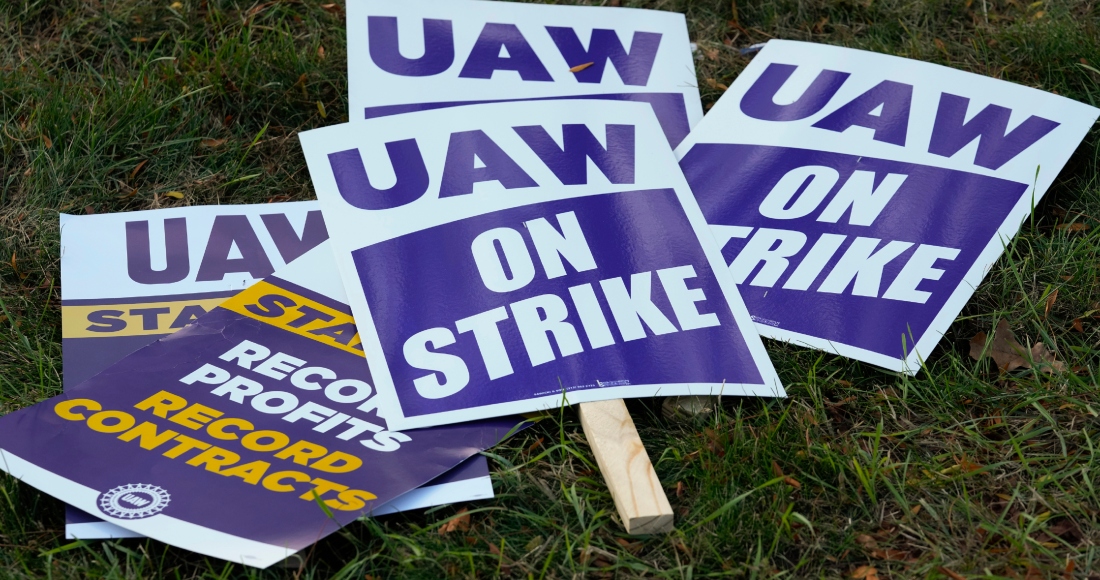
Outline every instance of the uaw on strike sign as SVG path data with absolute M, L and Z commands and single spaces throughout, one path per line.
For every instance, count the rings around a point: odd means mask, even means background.
M 558 6 L 475 0 L 350 0 L 347 5 L 349 96 L 353 119 L 490 101 L 569 98 L 579 96 L 601 100 L 642 102 L 651 106 L 672 146 L 680 143 L 703 116 L 684 15 L 662 11 L 607 7 Z
M 1098 109 L 1049 93 L 917 61 L 830 46 L 775 40 L 769 42 L 677 151 L 682 168 L 717 239 L 759 331 L 764 335 L 822 349 L 899 371 L 915 373 L 1098 117 Z
M 461 109 L 424 111 L 302 133 L 302 143 L 376 384 L 390 423 L 403 429 L 558 407 L 563 404 L 615 398 L 676 394 L 785 395 L 650 107 L 643 104 L 577 100 L 473 105 Z
M 0 468 L 24 482 L 114 525 L 196 552 L 257 567 L 267 567 L 441 475 L 508 434 L 520 420 L 498 419 L 402 433 L 388 423 L 370 376 L 329 246 L 324 243 L 208 311 L 184 328 L 133 353 L 101 373 L 55 397 L 0 418 Z

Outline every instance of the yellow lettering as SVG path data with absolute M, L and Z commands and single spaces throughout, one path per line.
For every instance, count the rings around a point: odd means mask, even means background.
M 254 430 L 254 425 L 250 422 L 246 420 L 238 418 L 225 418 L 213 422 L 207 428 L 207 433 L 212 437 L 223 440 L 233 440 L 238 438 L 238 435 L 231 433 L 225 431 L 225 427 L 231 426 L 236 427 L 241 431 L 250 431 Z
M 352 471 L 362 466 L 362 461 L 359 457 L 338 451 L 333 452 L 309 465 L 310 468 L 331 473 L 344 473 Z
M 177 458 L 184 453 L 193 449 L 198 449 L 202 450 L 210 448 L 211 445 L 202 441 L 183 435 L 178 435 L 173 439 L 179 443 L 164 453 L 163 456 L 171 458 Z
M 156 417 L 167 418 L 170 411 L 176 411 L 182 409 L 187 406 L 187 401 L 181 397 L 163 390 L 135 405 L 138 410 L 151 410 Z
M 168 420 L 194 430 L 200 429 L 204 425 L 214 419 L 224 414 L 221 412 L 201 404 L 195 403 L 175 414 Z
M 325 447 L 302 440 L 301 440 L 275 454 L 275 457 L 281 459 L 293 459 L 294 462 L 301 465 L 308 465 L 309 460 L 325 456 L 328 451 Z
M 134 425 L 135 421 L 134 417 L 128 413 L 122 411 L 112 410 L 101 411 L 91 416 L 87 421 L 88 427 L 95 431 L 105 433 L 116 433 L 130 429 Z M 107 424 L 107 421 L 113 419 L 118 421 L 112 424 Z
M 287 484 L 281 482 L 286 479 L 292 479 L 297 482 L 310 482 L 310 475 L 295 471 L 280 471 L 269 475 L 263 479 L 263 486 L 269 490 L 279 492 L 291 492 L 295 491 L 294 486 Z
M 158 433 L 156 425 L 150 422 L 143 422 L 143 423 L 118 436 L 118 439 L 128 442 L 140 437 L 139 441 L 139 445 L 146 450 L 151 450 L 173 439 L 178 433 L 171 430 L 167 430 Z
M 247 449 L 254 451 L 263 452 L 273 451 L 284 447 L 288 445 L 290 441 L 288 436 L 280 432 L 268 430 L 252 431 L 241 438 L 241 445 Z M 260 443 L 260 439 L 271 438 L 271 443 Z
M 188 465 L 195 466 L 205 465 L 206 470 L 216 473 L 220 473 L 221 468 L 238 462 L 241 459 L 239 455 L 230 451 L 215 446 L 205 450 L 190 459 L 186 462 Z
M 73 409 L 80 407 L 90 411 L 98 411 L 102 409 L 101 405 L 96 401 L 89 399 L 69 399 L 71 400 L 62 401 L 56 404 L 54 408 L 56 414 L 64 419 L 72 421 L 81 421 L 87 418 L 82 414 L 73 412 Z
M 263 461 L 254 461 L 249 463 L 236 466 L 219 472 L 222 475 L 227 476 L 240 477 L 243 481 L 254 485 L 259 483 L 266 472 L 270 467 L 270 463 Z

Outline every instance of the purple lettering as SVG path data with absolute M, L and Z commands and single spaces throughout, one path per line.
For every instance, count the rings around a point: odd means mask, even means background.
M 537 186 L 538 184 L 487 135 L 482 130 L 452 133 L 450 137 L 439 196 L 441 198 L 472 193 L 475 182 L 498 181 L 505 189 L 512 189 Z M 477 166 L 479 160 L 482 166 Z
M 496 70 L 505 70 L 516 71 L 524 81 L 554 81 L 551 76 L 517 27 L 511 24 L 486 23 L 477 40 L 459 75 L 464 78 L 473 78 L 490 79 Z M 500 56 L 503 48 L 508 56 Z
M 247 216 L 241 215 L 223 215 L 215 218 L 208 243 L 196 279 L 198 281 L 221 281 L 227 273 L 248 272 L 252 278 L 262 278 L 271 274 L 274 270 L 261 243 L 251 226 Z M 233 247 L 238 248 L 241 258 L 228 258 Z
M 391 74 L 416 77 L 431 76 L 444 72 L 454 63 L 454 49 L 452 23 L 448 20 L 430 19 L 423 19 L 423 29 L 425 50 L 423 56 L 414 59 L 406 58 L 400 54 L 397 17 L 371 16 L 368 19 L 368 37 L 369 51 L 372 61 L 381 69 Z
M 88 331 L 102 333 L 115 332 L 120 331 L 126 328 L 127 324 L 125 320 L 118 318 L 125 314 L 123 310 L 100 310 L 88 313 L 87 320 L 93 324 L 85 329 Z
M 162 270 L 153 270 L 151 264 L 151 255 L 149 225 L 148 221 L 125 222 L 126 239 L 128 276 L 134 281 L 141 284 L 168 284 L 178 282 L 186 278 L 190 270 L 186 222 L 186 218 L 164 219 L 166 267 Z
M 344 323 L 326 327 L 324 327 L 308 331 L 309 334 L 323 336 L 327 336 L 331 338 L 336 342 L 344 345 L 348 345 L 356 335 L 357 331 L 354 323 Z
M 828 115 L 812 126 L 842 133 L 854 125 L 874 129 L 874 140 L 901 146 L 905 146 L 913 89 L 912 85 L 885 80 Z M 881 107 L 881 111 L 877 115 L 872 113 Z
M 314 321 L 319 320 L 322 322 L 328 322 L 333 320 L 333 316 L 312 308 L 304 304 L 298 307 L 298 311 L 302 314 L 293 320 L 287 322 L 287 326 L 294 328 L 300 328 Z
M 568 65 L 572 67 L 593 63 L 585 69 L 574 73 L 576 80 L 583 83 L 598 83 L 602 81 L 604 69 L 607 62 L 611 62 L 624 84 L 644 87 L 648 81 L 662 37 L 659 33 L 642 32 L 638 31 L 634 32 L 630 50 L 624 48 L 615 30 L 605 29 L 593 29 L 588 49 L 584 48 L 577 34 L 572 28 L 547 26 L 547 31 Z
M 564 185 L 577 185 L 587 183 L 587 159 L 591 159 L 612 184 L 634 184 L 635 168 L 635 128 L 631 125 L 606 125 L 607 148 L 602 146 L 585 124 L 564 124 L 563 129 L 563 147 L 559 147 L 543 126 L 527 126 L 513 127 L 517 133 Z
M 747 91 L 739 105 L 743 113 L 754 118 L 769 121 L 793 121 L 807 118 L 822 110 L 844 83 L 851 74 L 824 69 L 799 98 L 790 104 L 779 105 L 774 102 L 775 95 L 797 69 L 795 65 L 771 63 Z
M 936 155 L 951 157 L 975 139 L 980 139 L 973 164 L 990 169 L 997 169 L 1026 149 L 1057 127 L 1060 123 L 1036 116 L 1031 116 L 1010 132 L 1006 132 L 1012 109 L 990 104 L 969 121 L 964 123 L 969 103 L 968 98 L 943 92 L 940 100 L 928 151 Z
M 200 305 L 188 305 L 183 307 L 180 313 L 171 324 L 170 328 L 174 329 L 183 328 L 203 315 L 207 311 Z
M 340 194 L 349 204 L 360 209 L 369 210 L 391 209 L 413 202 L 426 193 L 429 185 L 429 176 L 421 153 L 415 138 L 386 143 L 387 152 L 397 178 L 396 182 L 392 187 L 382 190 L 374 188 L 371 184 L 358 149 L 354 149 L 331 153 L 328 157 Z
M 320 209 L 307 212 L 302 234 L 298 236 L 286 215 L 281 213 L 260 215 L 284 262 L 289 263 L 296 259 L 323 242 L 329 237 Z
M 268 318 L 277 318 L 282 316 L 285 312 L 285 308 L 292 308 L 297 305 L 295 301 L 288 297 L 276 294 L 270 294 L 262 296 L 258 299 L 256 304 L 245 305 L 245 309 L 255 315 Z
M 145 308 L 131 309 L 129 313 L 132 316 L 141 316 L 142 322 L 143 330 L 157 330 L 159 327 L 159 315 L 170 313 L 171 309 L 167 307 L 161 307 L 157 308 Z

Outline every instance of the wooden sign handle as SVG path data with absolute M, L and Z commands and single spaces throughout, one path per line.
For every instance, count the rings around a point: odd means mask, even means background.
M 649 534 L 670 532 L 673 528 L 673 512 L 623 400 L 619 399 L 579 404 L 579 410 L 582 426 L 627 532 L 633 534 Z

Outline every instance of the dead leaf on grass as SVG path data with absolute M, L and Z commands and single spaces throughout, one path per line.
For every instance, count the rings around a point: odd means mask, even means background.
M 439 532 L 440 535 L 445 535 L 457 531 L 468 531 L 470 527 L 470 516 L 466 508 L 461 508 L 456 516 L 440 527 Z
M 1050 312 L 1056 301 L 1059 293 L 1058 289 L 1055 289 L 1048 297 L 1045 303 L 1044 318 L 1048 317 Z
M 1002 372 L 1009 372 L 1018 368 L 1032 368 L 1030 363 L 1024 355 L 1029 352 L 1024 346 L 1017 342 L 1006 320 L 1001 319 L 998 323 L 992 343 L 988 343 L 988 337 L 985 332 L 980 332 L 970 340 L 970 356 L 975 360 L 981 360 L 983 353 L 988 354 Z M 1044 343 L 1038 342 L 1030 350 L 1031 359 L 1037 363 L 1043 363 L 1041 370 L 1050 373 L 1056 370 L 1060 372 L 1065 369 L 1065 363 L 1056 360 L 1054 353 L 1049 350 Z
M 149 39 L 145 37 L 137 36 L 138 37 L 133 37 L 130 39 L 134 42 L 140 43 L 144 43 L 149 41 Z
M 1080 333 L 1083 333 L 1083 325 L 1080 319 L 1078 318 L 1073 320 L 1072 326 L 1073 330 Z
M 325 50 L 323 46 L 323 45 L 318 47 L 317 52 L 318 56 L 321 60 L 325 58 Z
M 342 7 L 337 4 L 333 3 L 327 4 L 321 4 L 320 7 L 323 10 L 332 14 L 341 14 L 343 11 Z
M 148 162 L 148 160 L 142 160 L 132 171 L 130 175 L 130 180 L 133 180 L 136 176 L 143 168 Z
M 201 144 L 206 147 L 211 148 L 215 148 L 219 147 L 223 145 L 228 141 L 224 138 L 218 139 L 210 138 L 206 138 L 201 140 Z
M 594 62 L 588 62 L 569 68 L 569 72 L 575 73 L 580 72 L 588 68 L 594 64 Z
M 47 136 L 43 134 L 41 137 L 43 141 L 43 143 L 46 149 L 50 149 L 53 147 L 53 143 L 51 139 Z
M 850 577 L 857 580 L 880 580 L 876 568 L 872 566 L 860 566 L 851 573 Z
M 1086 231 L 1090 228 L 1089 224 L 1078 222 L 1073 222 L 1075 223 L 1061 224 L 1054 227 L 1059 230 L 1074 232 Z

